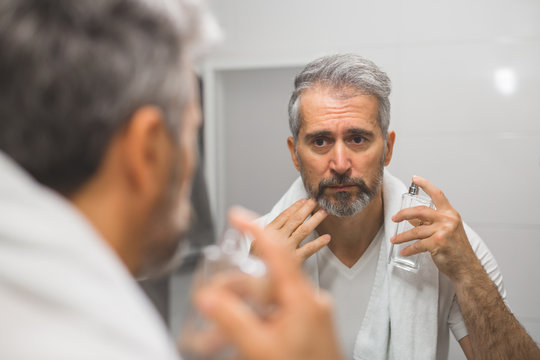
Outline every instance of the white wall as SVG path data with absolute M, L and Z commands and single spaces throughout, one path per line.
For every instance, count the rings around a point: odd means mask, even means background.
M 387 71 L 393 82 L 391 127 L 398 133 L 395 154 L 390 170 L 406 182 L 414 174 L 425 176 L 441 187 L 468 223 L 483 236 L 502 268 L 512 309 L 536 340 L 540 342 L 540 272 L 536 254 L 540 253 L 540 47 L 540 2 L 533 0 L 479 1 L 387 0 L 381 1 L 317 0 L 264 1 L 260 0 L 215 0 L 210 2 L 226 33 L 225 42 L 204 69 L 205 89 L 207 176 L 219 226 L 223 226 L 225 207 L 238 202 L 265 212 L 295 174 L 283 144 L 287 135 L 286 108 L 294 70 L 318 56 L 338 52 L 355 52 L 373 60 Z M 462 358 L 454 347 L 450 358 Z

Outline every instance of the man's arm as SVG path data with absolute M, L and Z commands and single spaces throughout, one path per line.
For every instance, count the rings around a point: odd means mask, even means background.
M 467 359 L 470 360 L 474 359 L 474 354 L 472 346 L 470 339 L 468 335 L 467 335 L 458 341 Z
M 510 359 L 540 359 L 540 350 L 505 304 L 496 287 L 479 261 L 473 265 L 474 269 L 458 281 L 454 282 L 454 286 L 463 317 L 468 330 L 473 352 L 475 359 L 493 358 Z
M 421 239 L 401 251 L 403 256 L 408 256 L 422 252 L 429 251 L 436 266 L 451 279 L 469 335 L 463 342 L 462 346 L 468 358 L 467 349 L 469 340 L 475 359 L 540 359 L 540 350 L 506 306 L 498 290 L 489 277 L 473 250 L 467 237 L 459 214 L 450 204 L 441 190 L 423 178 L 414 177 L 413 181 L 422 188 L 431 197 L 437 208 L 437 211 L 426 207 L 416 207 L 400 211 L 392 219 L 397 222 L 407 220 L 420 219 L 422 225 L 414 228 L 393 238 L 391 242 L 398 243 Z

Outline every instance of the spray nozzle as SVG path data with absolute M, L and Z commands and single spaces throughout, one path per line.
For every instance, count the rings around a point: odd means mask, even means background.
M 418 185 L 413 182 L 412 182 L 409 188 L 408 194 L 409 193 L 411 195 L 418 195 L 419 191 L 419 189 Z

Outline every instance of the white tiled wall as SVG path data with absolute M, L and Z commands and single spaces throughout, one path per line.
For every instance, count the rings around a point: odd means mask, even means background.
M 540 270 L 537 260 L 540 248 L 540 2 L 535 0 L 464 1 L 418 0 L 350 1 L 297 0 L 293 1 L 233 0 L 212 0 L 211 4 L 224 28 L 226 37 L 222 46 L 205 67 L 207 130 L 216 142 L 207 142 L 207 155 L 218 170 L 209 172 L 217 217 L 221 226 L 225 207 L 239 203 L 263 212 L 267 210 L 295 175 L 285 145 L 285 138 L 288 134 L 286 108 L 294 71 L 317 56 L 338 52 L 354 52 L 372 59 L 388 72 L 393 81 L 391 128 L 398 132 L 395 154 L 390 170 L 405 181 L 413 174 L 425 176 L 442 188 L 466 221 L 482 235 L 502 268 L 511 308 L 536 340 L 540 342 Z M 451 348 L 451 359 L 464 358 L 454 344 Z

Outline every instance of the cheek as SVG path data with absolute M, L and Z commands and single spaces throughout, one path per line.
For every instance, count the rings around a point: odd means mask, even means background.
M 316 186 L 325 175 L 328 168 L 326 160 L 320 158 L 312 158 L 308 156 L 302 156 L 299 154 L 298 158 L 301 166 L 301 171 L 305 180 L 309 183 Z
M 181 219 L 181 229 L 184 230 L 188 227 L 189 223 L 189 219 L 191 219 L 191 209 L 190 196 L 191 192 L 189 188 L 185 186 L 183 186 L 180 191 L 179 197 L 177 205 L 176 214 L 177 219 Z
M 190 200 L 191 194 L 192 181 L 194 174 L 196 162 L 195 151 L 193 148 L 193 141 L 185 137 L 181 137 L 179 146 L 176 150 L 176 174 L 173 178 L 173 192 L 175 213 L 174 217 L 176 218 L 177 228 L 184 229 L 190 218 L 191 206 Z
M 193 176 L 195 171 L 197 158 L 197 150 L 196 145 L 192 138 L 185 137 L 181 140 L 180 153 L 180 158 L 181 174 L 179 180 L 181 188 L 187 187 L 190 188 Z
M 300 165 L 302 169 L 305 173 L 308 173 L 313 175 L 323 173 L 328 166 L 328 161 L 324 156 L 316 155 L 308 151 L 300 151 L 300 149 L 297 153 L 297 157 Z
M 176 187 L 175 202 L 172 221 L 174 222 L 175 231 L 184 232 L 189 228 L 192 212 L 191 203 L 191 188 L 192 182 L 191 180 L 193 171 L 185 167 L 185 160 L 180 162 L 181 169 L 179 178 L 175 182 L 174 186 Z
M 383 166 L 381 162 L 385 154 L 377 151 L 369 154 L 363 154 L 363 156 L 358 156 L 355 160 L 353 166 L 353 177 L 358 176 L 363 178 L 366 180 L 372 179 L 378 175 L 382 166 Z

